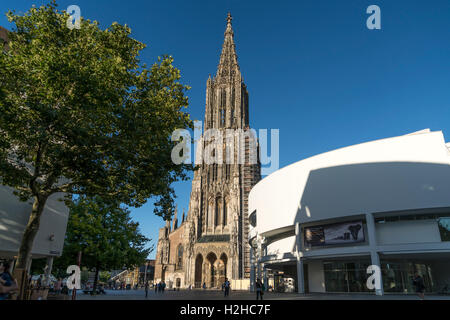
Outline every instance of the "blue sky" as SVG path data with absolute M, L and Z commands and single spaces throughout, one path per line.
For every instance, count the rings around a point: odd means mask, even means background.
M 140 59 L 150 65 L 158 55 L 167 53 L 174 57 L 174 63 L 182 72 L 182 82 L 193 87 L 188 93 L 190 104 L 188 111 L 193 119 L 203 120 L 205 101 L 205 86 L 208 75 L 216 73 L 225 27 L 226 12 L 231 11 L 239 64 L 250 95 L 250 123 L 253 128 L 280 129 L 280 167 L 323 152 L 376 139 L 400 135 L 423 129 L 442 130 L 450 142 L 450 0 L 424 1 L 337 0 L 325 1 L 305 0 L 255 1 L 251 0 L 221 1 L 216 0 L 168 1 L 117 1 L 70 0 L 58 2 L 60 10 L 72 4 L 80 6 L 82 17 L 99 21 L 101 27 L 105 28 L 115 21 L 128 24 L 132 29 L 132 36 L 148 45 Z M 156 243 L 158 235 L 158 228 L 164 225 L 162 219 L 153 215 L 152 201 L 142 207 L 131 211 L 135 219 L 140 222 L 142 231 Z M 3 13 L 10 9 L 24 12 L 34 4 L 38 6 L 47 2 L 17 0 L 0 2 L 0 25 L 11 28 Z M 366 8 L 373 3 L 381 8 L 381 30 L 368 30 Z M 175 184 L 180 215 L 183 208 L 187 211 L 190 191 L 190 181 Z

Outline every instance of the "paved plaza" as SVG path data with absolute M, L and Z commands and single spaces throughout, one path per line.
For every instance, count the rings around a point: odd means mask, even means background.
M 216 290 L 191 290 L 169 291 L 167 290 L 163 293 L 155 293 L 154 290 L 149 290 L 148 298 L 145 298 L 145 290 L 106 290 L 106 294 L 102 295 L 92 296 L 81 292 L 77 294 L 77 300 L 167 300 L 224 300 L 223 292 Z M 266 292 L 264 295 L 264 300 L 420 300 L 416 295 L 391 295 L 377 296 L 373 294 L 307 294 L 285 293 L 278 293 Z M 232 291 L 226 300 L 256 300 L 255 293 L 244 291 Z M 450 300 L 450 295 L 446 296 L 431 295 L 433 296 L 426 296 L 424 300 Z

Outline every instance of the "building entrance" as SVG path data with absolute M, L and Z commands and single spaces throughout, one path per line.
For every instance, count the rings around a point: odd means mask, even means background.
M 198 254 L 195 261 L 195 282 L 194 284 L 196 288 L 201 288 L 202 286 L 202 272 L 203 260 L 203 256 L 200 254 Z

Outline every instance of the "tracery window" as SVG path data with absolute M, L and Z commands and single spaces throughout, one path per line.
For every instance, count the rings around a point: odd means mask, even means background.
M 182 269 L 183 265 L 183 246 L 180 244 L 179 243 L 177 250 L 177 261 L 176 265 L 177 269 Z

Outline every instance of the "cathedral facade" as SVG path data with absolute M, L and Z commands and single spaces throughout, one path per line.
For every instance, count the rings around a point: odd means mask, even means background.
M 201 287 L 205 285 L 209 288 L 220 287 L 226 277 L 230 280 L 250 279 L 250 247 L 248 241 L 249 222 L 248 217 L 248 196 L 251 189 L 260 179 L 260 168 L 258 142 L 254 131 L 249 128 L 249 103 L 248 92 L 238 65 L 230 14 L 228 14 L 224 41 L 216 76 L 208 78 L 206 86 L 206 103 L 204 123 L 204 133 L 197 142 L 196 155 L 202 160 L 197 162 L 198 168 L 194 173 L 187 217 L 183 216 L 179 227 L 177 209 L 172 221 L 166 221 L 166 226 L 160 229 L 157 249 L 155 271 L 155 281 L 165 281 L 171 287 Z

